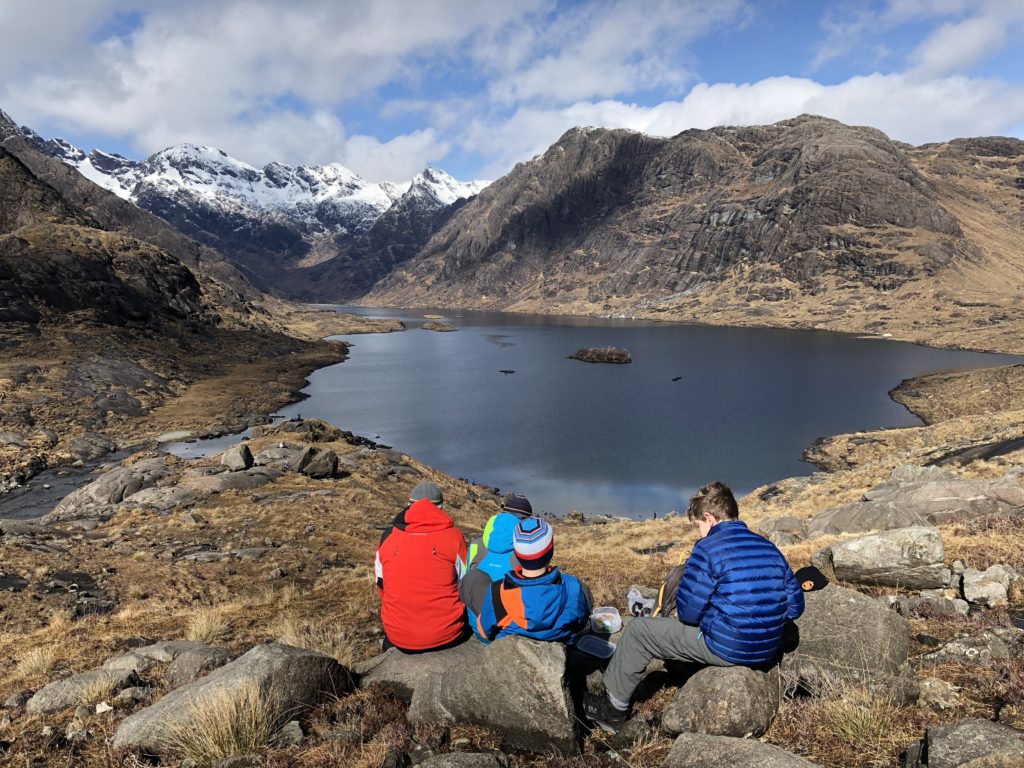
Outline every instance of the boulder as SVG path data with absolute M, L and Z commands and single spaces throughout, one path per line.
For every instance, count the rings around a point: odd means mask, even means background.
M 920 596 L 904 596 L 891 596 L 891 605 L 900 615 L 910 618 L 940 616 L 954 618 L 967 618 L 969 611 L 969 605 L 965 600 Z
M 169 665 L 165 674 L 166 681 L 171 689 L 175 689 L 190 683 L 230 662 L 235 656 L 224 649 L 212 646 L 202 645 L 186 651 L 177 656 Z
M 962 764 L 959 768 L 1019 768 L 1023 765 L 1021 753 L 1015 750 L 1008 750 L 990 753 L 974 759 Z
M 162 457 L 141 460 L 129 466 L 118 467 L 100 476 L 97 480 L 72 492 L 59 502 L 52 511 L 43 518 L 45 523 L 66 522 L 87 517 L 97 517 L 111 514 L 113 506 L 134 494 L 142 490 L 156 485 L 173 474 Z
M 780 664 L 784 684 L 788 690 L 802 690 L 813 695 L 826 695 L 851 686 L 863 685 L 892 694 L 897 701 L 912 701 L 916 699 L 912 673 L 908 676 L 909 622 L 873 598 L 833 583 L 818 591 L 805 593 L 805 612 L 791 627 L 784 643 L 785 654 Z
M 143 672 L 159 664 L 171 663 L 181 655 L 191 651 L 208 649 L 219 650 L 201 643 L 185 640 L 162 641 L 133 649 L 125 654 L 107 659 L 103 665 L 103 669 L 122 670 L 132 670 L 138 672 Z
M 93 461 L 117 450 L 117 445 L 107 438 L 96 433 L 87 432 L 81 436 L 73 439 L 69 443 L 69 450 L 75 458 L 84 462 Z
M 108 695 L 138 684 L 138 677 L 133 669 L 113 669 L 99 668 L 51 682 L 33 695 L 26 705 L 26 712 L 32 714 L 51 713 L 83 704 L 88 694 L 99 692 Z
M 818 567 L 832 570 L 838 580 L 857 583 L 898 586 L 910 589 L 926 589 L 942 587 L 950 580 L 943 562 L 944 551 L 940 532 L 934 527 L 911 527 L 887 531 L 839 542 L 818 553 L 813 560 Z
M 114 735 L 112 744 L 115 749 L 135 749 L 148 753 L 159 754 L 175 730 L 188 726 L 196 710 L 202 708 L 206 702 L 222 696 L 239 696 L 254 684 L 259 686 L 271 712 L 279 716 L 293 716 L 317 704 L 324 696 L 344 693 L 351 689 L 351 676 L 336 660 L 321 653 L 278 644 L 270 643 L 256 646 L 239 658 L 204 677 L 169 693 L 154 704 L 124 720 Z
M 807 536 L 807 529 L 806 522 L 797 518 L 788 516 L 771 518 L 762 522 L 759 527 L 760 533 L 777 546 L 787 546 L 804 540 Z
M 301 470 L 302 473 L 314 479 L 325 479 L 335 476 L 337 472 L 339 460 L 337 454 L 331 450 L 324 450 L 316 453 Z
M 1008 605 L 1008 589 L 1011 582 L 1011 573 L 1013 577 L 1017 573 L 1006 566 L 996 565 L 982 572 L 972 568 L 965 568 L 962 580 L 962 590 L 964 598 L 968 603 L 984 607 L 1002 607 Z
M 969 719 L 957 723 L 929 727 L 918 749 L 913 750 L 914 760 L 907 759 L 907 768 L 962 768 L 967 764 L 993 754 L 1007 754 L 1016 755 L 1017 765 L 1024 765 L 1024 732 L 1004 725 L 981 719 Z M 912 751 L 908 750 L 908 759 Z
M 254 459 L 250 449 L 245 443 L 240 443 L 229 448 L 223 452 L 220 463 L 232 471 L 241 471 L 253 467 Z
M 149 507 L 162 512 L 167 512 L 179 506 L 192 505 L 203 498 L 203 494 L 196 490 L 177 486 L 153 487 L 142 490 L 130 496 L 127 500 L 131 505 L 141 507 Z
M 708 667 L 699 671 L 688 679 L 662 714 L 662 728 L 667 734 L 692 733 L 741 737 L 762 735 L 768 728 L 776 713 L 781 696 L 779 675 L 777 669 L 768 672 L 738 667 Z
M 942 711 L 960 706 L 962 702 L 957 687 L 946 681 L 931 676 L 920 681 L 920 697 L 918 703 L 921 706 L 927 707 L 937 711 Z
M 290 471 L 300 472 L 315 455 L 316 449 L 310 446 L 297 446 L 280 443 L 282 444 L 269 446 L 256 453 L 254 457 L 254 463 L 258 466 L 272 466 Z
M 482 726 L 500 732 L 511 746 L 538 752 L 556 751 L 574 755 L 578 750 L 574 729 L 574 711 L 565 682 L 566 658 L 564 645 L 557 643 L 546 643 L 515 636 L 502 638 L 487 646 L 474 665 L 462 668 L 458 676 L 442 672 L 433 674 L 414 690 L 407 717 L 411 723 L 456 722 Z
M 870 502 L 858 501 L 828 509 L 815 516 L 808 525 L 808 531 L 812 537 L 827 534 L 835 535 L 848 533 L 895 529 L 907 527 L 928 525 L 928 520 L 918 512 L 889 502 Z
M 399 696 L 407 701 L 412 699 L 414 691 L 429 678 L 436 674 L 442 675 L 455 668 L 464 669 L 470 668 L 479 662 L 486 647 L 474 637 L 452 649 L 413 655 L 404 654 L 393 648 L 369 660 L 357 664 L 354 669 L 360 689 L 376 683 L 390 688 Z
M 772 768 L 815 768 L 815 764 L 772 745 L 755 740 L 702 734 L 684 733 L 677 737 L 661 768 L 739 768 L 743 767 Z

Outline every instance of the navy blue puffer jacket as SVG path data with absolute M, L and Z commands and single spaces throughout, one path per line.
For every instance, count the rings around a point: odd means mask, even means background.
M 709 649 L 721 658 L 734 664 L 749 666 L 771 664 L 777 659 L 786 619 L 796 619 L 802 614 L 804 607 L 803 593 L 789 565 L 775 545 L 749 530 L 743 521 L 729 520 L 716 523 L 705 538 L 698 540 L 687 562 L 676 598 L 678 617 L 683 623 L 700 627 Z

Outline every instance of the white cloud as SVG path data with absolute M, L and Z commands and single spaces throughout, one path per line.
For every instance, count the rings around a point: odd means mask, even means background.
M 896 139 L 914 144 L 945 140 L 952 137 L 1012 132 L 1024 119 L 1024 88 L 993 81 L 954 76 L 924 81 L 908 74 L 856 76 L 836 85 L 825 85 L 807 78 L 775 77 L 748 84 L 698 84 L 680 101 L 668 101 L 649 107 L 615 101 L 581 102 L 565 108 L 522 108 L 507 120 L 471 123 L 462 139 L 465 146 L 495 160 L 484 172 L 494 177 L 508 171 L 514 163 L 542 152 L 567 129 L 580 124 L 637 130 L 654 135 L 669 136 L 691 128 L 705 129 L 720 125 L 747 125 L 771 123 L 805 113 L 824 115 L 851 124 L 877 127 Z
M 939 76 L 967 69 L 983 59 L 996 53 L 1005 43 L 1007 32 L 1006 22 L 998 18 L 982 16 L 970 18 L 960 22 L 944 24 L 932 34 L 912 53 L 911 58 L 915 63 L 914 72 L 922 77 Z
M 435 163 L 447 155 L 450 150 L 450 143 L 440 140 L 431 128 L 400 136 L 383 143 L 373 137 L 360 135 L 351 137 L 346 144 L 344 164 L 366 178 L 374 180 L 405 180 L 419 172 L 429 163 Z

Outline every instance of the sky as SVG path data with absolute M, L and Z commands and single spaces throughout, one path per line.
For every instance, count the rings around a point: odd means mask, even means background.
M 0 0 L 0 109 L 47 138 L 58 135 L 87 150 L 97 148 L 138 159 L 182 141 L 215 146 L 257 167 L 273 161 L 295 164 L 342 163 L 371 181 L 407 179 L 429 164 L 463 179 L 494 179 L 546 149 L 572 126 L 626 128 L 666 137 L 691 128 L 770 123 L 808 112 L 881 129 L 896 139 L 915 144 L 979 135 L 1024 136 L 1024 0 L 598 0 L 590 2 L 528 0 Z

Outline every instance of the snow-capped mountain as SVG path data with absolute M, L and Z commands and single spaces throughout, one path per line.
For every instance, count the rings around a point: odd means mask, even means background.
M 22 131 L 39 149 L 77 169 L 84 177 L 166 220 L 190 236 L 223 252 L 264 289 L 275 291 L 289 285 L 302 294 L 302 270 L 343 256 L 349 273 L 356 254 L 366 254 L 368 243 L 357 242 L 381 221 L 374 238 L 377 247 L 387 247 L 387 221 L 403 221 L 403 232 L 397 235 L 408 251 L 410 230 L 425 240 L 433 230 L 422 223 L 434 220 L 438 212 L 480 192 L 489 182 L 460 182 L 441 170 L 429 168 L 405 182 L 368 182 L 341 164 L 318 166 L 291 166 L 273 161 L 260 170 L 213 147 L 184 144 L 165 149 L 140 162 L 97 150 L 88 153 L 60 138 L 45 140 L 26 127 Z M 343 299 L 356 295 L 348 285 L 318 285 L 317 297 Z M 361 285 L 380 276 L 372 272 L 358 277 Z M 410 229 L 410 217 L 420 222 Z M 384 217 L 393 208 L 398 216 Z

